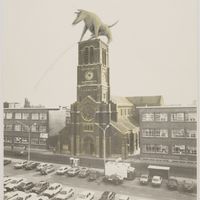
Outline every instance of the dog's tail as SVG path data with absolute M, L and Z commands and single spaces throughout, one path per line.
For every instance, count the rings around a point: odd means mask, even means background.
M 117 21 L 111 25 L 107 26 L 110 28 L 116 25 L 119 21 L 120 20 Z

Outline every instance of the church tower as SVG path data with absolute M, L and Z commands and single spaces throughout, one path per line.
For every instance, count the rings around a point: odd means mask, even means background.
M 110 96 L 109 67 L 109 60 L 108 45 L 103 42 L 99 39 L 93 39 L 95 40 L 90 40 L 79 42 L 78 47 L 78 53 L 77 82 L 77 101 L 71 105 L 71 123 L 72 121 L 71 130 L 72 137 L 71 145 L 74 155 L 91 155 L 99 157 L 103 157 L 103 131 L 110 122 L 111 110 Z M 108 153 L 109 153 L 109 148 L 107 148 Z M 107 141 L 109 144 L 109 137 Z

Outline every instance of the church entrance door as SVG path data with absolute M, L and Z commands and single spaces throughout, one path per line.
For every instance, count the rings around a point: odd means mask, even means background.
M 85 138 L 84 139 L 84 145 L 83 146 L 85 155 L 93 155 L 95 152 L 93 139 L 91 137 L 87 137 Z

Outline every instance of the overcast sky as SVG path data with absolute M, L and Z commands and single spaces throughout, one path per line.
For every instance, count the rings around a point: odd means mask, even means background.
M 17 102 L 23 102 L 25 97 L 28 97 L 32 104 L 42 104 L 48 106 L 68 106 L 76 100 L 77 66 L 77 61 L 78 55 L 77 46 L 83 27 L 83 23 L 73 26 L 71 25 L 75 17 L 74 12 L 79 8 L 95 12 L 106 24 L 111 24 L 118 20 L 120 21 L 116 26 L 112 28 L 113 40 L 109 47 L 111 88 L 111 95 L 124 96 L 136 96 L 163 95 L 166 104 L 191 104 L 197 97 L 197 0 L 83 0 L 6 0 L 4 3 L 3 35 L 4 33 L 3 76 L 3 93 L 4 101 Z M 88 38 L 87 34 L 84 39 Z

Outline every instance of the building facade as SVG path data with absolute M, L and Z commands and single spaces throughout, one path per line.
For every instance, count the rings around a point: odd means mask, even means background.
M 174 160 L 183 160 L 196 161 L 197 149 L 196 150 L 197 136 L 197 110 L 195 106 L 159 106 L 147 106 L 143 107 L 137 107 L 139 115 L 140 133 L 140 152 L 141 158 L 152 158 Z
M 29 137 L 31 142 L 31 148 L 39 148 L 43 149 L 47 148 L 47 140 L 50 136 L 55 134 L 62 129 L 65 125 L 65 112 L 64 112 L 58 108 L 37 108 L 32 107 L 28 108 L 22 108 L 18 107 L 18 108 L 13 107 L 11 108 L 4 108 L 4 145 L 9 146 L 13 149 L 16 147 L 27 147 L 29 143 Z M 29 135 L 30 132 L 30 137 Z

